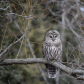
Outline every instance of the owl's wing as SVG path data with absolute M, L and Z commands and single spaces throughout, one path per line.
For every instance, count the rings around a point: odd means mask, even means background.
M 47 50 L 45 42 L 43 40 L 42 50 L 43 58 L 46 58 Z M 45 64 L 46 68 L 48 68 L 48 64 Z
M 62 43 L 60 46 L 61 49 L 59 50 L 61 51 L 60 54 L 60 62 L 62 62 Z

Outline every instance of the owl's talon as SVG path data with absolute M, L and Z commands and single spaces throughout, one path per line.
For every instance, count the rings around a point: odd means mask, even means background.
M 54 62 L 57 61 L 53 59 L 50 61 Z
M 57 60 L 52 60 L 55 61 Z
M 53 58 L 51 61 L 55 61 Z

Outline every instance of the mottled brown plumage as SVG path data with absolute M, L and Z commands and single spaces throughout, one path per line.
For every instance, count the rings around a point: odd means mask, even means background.
M 42 47 L 43 58 L 44 58 L 49 61 L 52 61 L 61 62 L 62 58 L 61 59 L 62 53 L 62 44 L 60 39 L 60 35 L 58 31 L 54 30 L 50 30 L 52 31 L 48 31 L 45 36 Z M 59 75 L 59 69 L 51 65 L 46 64 L 46 66 L 48 73 L 48 77 L 50 78 L 54 78 Z

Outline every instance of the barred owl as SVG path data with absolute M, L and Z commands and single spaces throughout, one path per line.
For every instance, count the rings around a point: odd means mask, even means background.
M 62 44 L 60 39 L 60 35 L 58 31 L 54 30 L 51 30 L 47 32 L 44 39 L 42 47 L 42 51 L 43 57 L 44 58 L 48 61 L 52 61 L 61 62 L 62 58 L 61 59 L 62 53 Z M 58 76 L 59 76 L 59 69 L 51 65 L 47 64 L 45 64 L 47 69 L 49 79 L 50 78 L 54 78 Z

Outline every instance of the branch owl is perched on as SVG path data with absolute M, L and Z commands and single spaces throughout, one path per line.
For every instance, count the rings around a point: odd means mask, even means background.
M 60 39 L 60 35 L 58 31 L 54 30 L 51 30 L 47 32 L 44 39 L 42 47 L 43 58 L 44 58 L 48 61 L 52 61 L 61 62 L 62 58 L 61 59 L 62 55 L 62 44 Z M 59 74 L 59 69 L 51 65 L 47 64 L 46 63 L 46 67 L 48 72 L 48 77 L 50 78 L 54 78 L 58 76 Z

